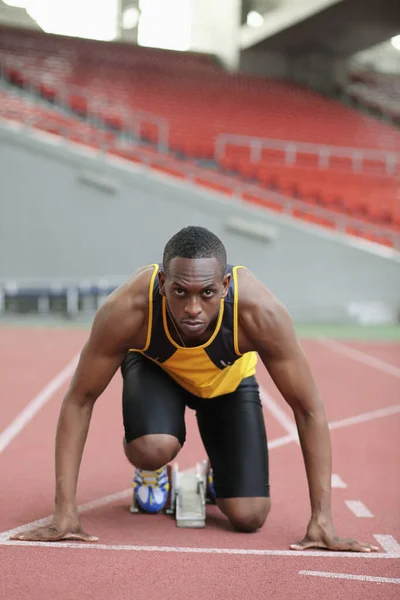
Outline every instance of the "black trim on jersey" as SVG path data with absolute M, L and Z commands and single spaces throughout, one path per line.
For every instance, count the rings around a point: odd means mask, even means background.
M 236 354 L 234 350 L 234 280 L 232 275 L 228 290 L 228 293 L 224 300 L 224 313 L 220 329 L 214 341 L 207 347 L 204 350 L 210 359 L 217 368 L 222 370 L 231 365 L 239 358 Z M 226 273 L 232 273 L 232 265 L 227 265 Z
M 178 350 L 168 339 L 163 326 L 162 303 L 162 297 L 159 292 L 159 285 L 158 276 L 155 277 L 153 291 L 153 313 L 151 337 L 149 347 L 143 353 L 161 364 L 167 360 Z

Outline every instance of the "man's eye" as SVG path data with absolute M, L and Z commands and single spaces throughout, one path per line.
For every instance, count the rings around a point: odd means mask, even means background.
M 185 291 L 180 288 L 176 288 L 175 290 L 175 294 L 179 296 L 180 296 L 184 295 Z
M 212 290 L 208 289 L 210 290 L 206 290 L 202 293 L 207 297 L 211 297 L 214 293 L 213 290 Z

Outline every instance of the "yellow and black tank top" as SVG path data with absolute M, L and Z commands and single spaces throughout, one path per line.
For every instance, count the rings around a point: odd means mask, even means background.
M 160 266 L 154 263 L 149 289 L 149 313 L 146 346 L 142 349 L 131 349 L 130 352 L 139 352 L 158 364 L 181 386 L 193 394 L 202 398 L 210 398 L 233 392 L 244 378 L 254 375 L 257 362 L 257 354 L 253 352 L 241 354 L 238 347 L 238 291 L 237 270 L 246 267 L 228 265 L 226 270 L 232 274 L 227 296 L 221 300 L 219 313 L 215 330 L 207 342 L 195 347 L 183 347 L 177 344 L 170 334 L 167 317 L 166 298 L 160 295 L 157 276 Z

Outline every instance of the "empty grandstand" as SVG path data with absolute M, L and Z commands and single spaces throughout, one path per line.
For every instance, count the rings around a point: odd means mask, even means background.
M 362 108 L 361 96 L 357 98 L 361 110 L 338 100 L 334 93 L 340 83 L 333 78 L 323 94 L 312 88 L 312 80 L 326 62 L 326 52 L 322 52 L 317 67 L 311 58 L 318 50 L 318 43 L 310 47 L 301 42 L 316 19 L 322 29 L 312 34 L 320 43 L 323 30 L 333 14 L 342 23 L 348 16 L 347 2 L 314 4 L 313 14 L 283 13 L 283 5 L 242 3 L 238 26 L 241 32 L 241 68 L 226 68 L 223 55 L 211 43 L 210 52 L 181 52 L 145 47 L 119 41 L 113 43 L 44 33 L 33 28 L 0 25 L 0 65 L 1 69 L 0 114 L 5 123 L 22 123 L 25 128 L 52 133 L 73 143 L 139 164 L 264 210 L 266 215 L 272 214 L 325 229 L 343 240 L 360 239 L 397 252 L 400 248 L 400 131 L 381 114 L 367 114 Z M 125 40 L 122 29 L 124 11 L 133 8 L 136 16 L 127 29 L 137 29 L 140 24 L 140 6 L 121 4 L 119 14 L 122 19 L 116 37 Z M 365 74 L 358 79 L 371 86 L 386 81 L 386 91 L 396 95 L 386 73 L 368 78 Z M 332 73 L 343 62 L 344 39 L 335 41 L 336 55 L 329 61 Z M 347 40 L 347 52 L 367 46 L 356 27 L 352 44 Z M 289 37 L 307 61 L 299 66 L 287 46 Z M 286 15 L 279 30 L 267 32 L 277 14 Z M 284 69 L 273 77 L 267 75 L 277 69 L 277 47 Z M 388 34 L 383 24 L 371 42 Z M 354 61 L 349 60 L 348 73 L 355 79 Z M 260 57 L 265 61 L 265 75 L 260 75 Z M 355 94 L 349 83 L 345 93 Z M 258 68 L 249 68 L 249 61 Z M 326 44 L 335 47 L 331 39 Z

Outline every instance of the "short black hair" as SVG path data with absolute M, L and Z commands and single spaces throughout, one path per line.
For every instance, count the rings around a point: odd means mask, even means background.
M 227 262 L 227 255 L 225 247 L 221 240 L 213 233 L 204 227 L 196 226 L 187 226 L 176 233 L 167 243 L 164 249 L 163 258 L 163 266 L 165 271 L 167 271 L 168 265 L 172 259 L 177 257 L 193 259 L 206 258 L 217 258 L 221 265 L 222 274 L 225 273 Z

